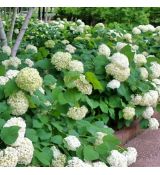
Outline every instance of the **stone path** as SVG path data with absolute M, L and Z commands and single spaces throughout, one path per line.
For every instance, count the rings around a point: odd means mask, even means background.
M 135 164 L 132 164 L 132 167 L 160 167 L 160 129 L 158 130 L 154 130 L 156 131 L 151 130 L 147 130 L 142 133 L 128 142 L 125 146 L 131 146 L 136 148 L 138 152 L 138 156 L 137 160 Z

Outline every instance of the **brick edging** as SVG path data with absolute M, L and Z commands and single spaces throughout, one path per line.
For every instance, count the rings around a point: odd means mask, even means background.
M 143 132 L 144 130 L 145 132 L 145 129 L 141 129 L 139 124 L 139 120 L 136 120 L 132 125 L 131 127 L 121 129 L 121 130 L 115 132 L 115 134 L 121 141 L 122 145 L 123 145 L 130 140 L 135 137 L 139 134 Z M 156 112 L 155 112 L 153 116 L 155 118 L 159 120 L 160 120 L 160 113 Z

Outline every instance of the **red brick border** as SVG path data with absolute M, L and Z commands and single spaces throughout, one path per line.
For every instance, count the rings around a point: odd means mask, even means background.
M 131 127 L 127 128 L 125 128 L 121 130 L 115 132 L 116 136 L 120 139 L 122 144 L 124 144 L 130 140 L 131 139 L 135 137 L 139 134 L 145 130 L 143 129 L 141 129 L 139 125 L 139 121 L 137 120 L 136 120 Z M 160 113 L 156 112 L 155 112 L 153 116 L 153 117 L 158 119 L 159 121 L 160 119 Z

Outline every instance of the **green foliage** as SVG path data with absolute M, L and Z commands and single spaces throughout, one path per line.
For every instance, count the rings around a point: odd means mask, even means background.
M 4 143 L 9 145 L 14 143 L 16 140 L 18 136 L 18 132 L 20 128 L 17 126 L 12 126 L 10 127 L 6 127 L 2 128 L 1 132 L 0 133 L 0 137 L 1 139 Z

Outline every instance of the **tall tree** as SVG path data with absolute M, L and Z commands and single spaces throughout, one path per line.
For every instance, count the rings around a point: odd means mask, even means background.
M 0 17 L 0 39 L 2 42 L 2 46 L 6 46 L 7 44 L 7 39 L 6 34 L 4 28 L 2 19 Z
M 29 8 L 29 10 L 27 14 L 23 24 L 19 33 L 16 40 L 11 52 L 11 56 L 16 56 L 17 52 L 23 37 L 28 26 L 29 21 L 32 15 L 34 8 Z
M 13 33 L 15 24 L 16 18 L 18 7 L 15 7 L 13 11 L 12 19 L 11 24 L 11 26 L 7 36 L 8 42 L 11 42 L 12 40 Z

